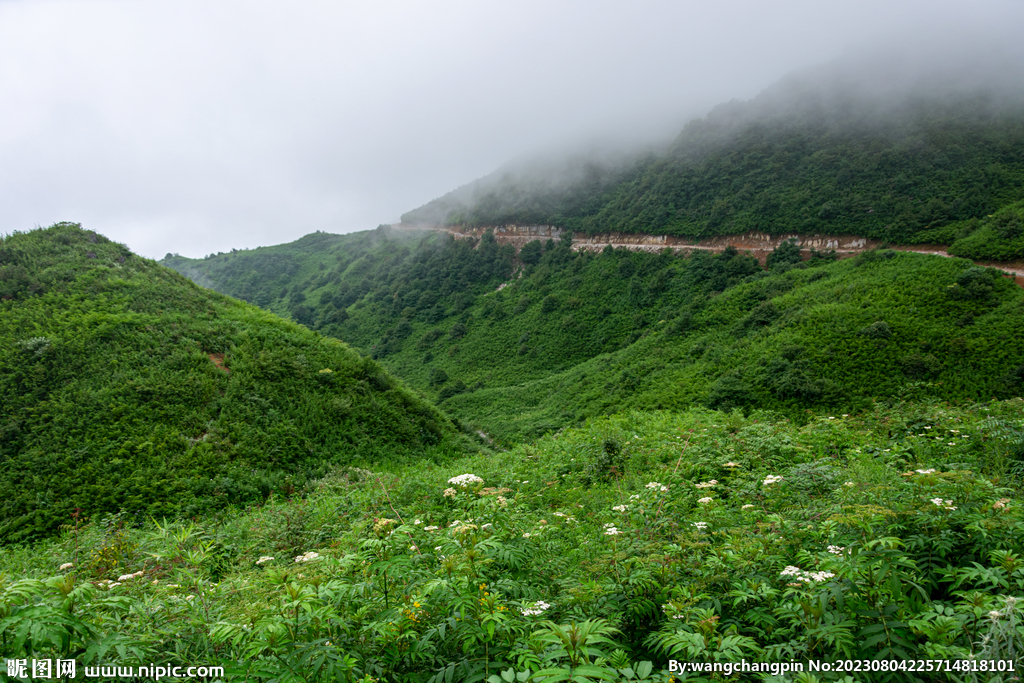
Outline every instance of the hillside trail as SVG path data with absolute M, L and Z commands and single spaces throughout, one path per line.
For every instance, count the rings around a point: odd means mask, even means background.
M 609 246 L 649 252 L 658 252 L 666 248 L 684 252 L 700 251 L 721 252 L 730 247 L 752 254 L 763 266 L 769 254 L 783 242 L 795 240 L 805 258 L 810 258 L 812 251 L 825 252 L 834 251 L 843 259 L 883 246 L 884 242 L 847 234 L 820 234 L 808 235 L 796 233 L 777 235 L 754 232 L 697 239 L 660 235 L 633 234 L 612 232 L 573 237 L 572 246 L 573 251 L 600 251 Z M 559 239 L 563 234 L 559 228 L 547 225 L 518 226 L 514 225 L 475 228 L 435 225 L 398 223 L 390 227 L 405 231 L 426 230 L 446 232 L 459 239 L 478 238 L 491 229 L 499 244 L 512 244 L 518 248 L 533 240 L 542 239 Z M 1024 261 L 974 261 L 975 265 L 997 268 L 1013 279 L 1018 286 L 1024 287 Z M 948 258 L 958 258 L 948 253 L 945 245 L 930 244 L 904 245 L 889 245 L 890 249 Z

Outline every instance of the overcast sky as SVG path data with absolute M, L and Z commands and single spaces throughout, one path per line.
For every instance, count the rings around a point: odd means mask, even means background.
M 1024 26 L 1022 0 L 777 0 L 662 1 L 338 0 L 313 2 L 90 0 L 0 0 L 0 234 L 72 220 L 156 259 L 171 251 L 190 256 L 286 242 L 316 230 L 339 232 L 370 229 L 492 170 L 513 157 L 607 136 L 650 138 L 670 135 L 720 101 L 751 98 L 788 71 L 835 58 L 851 47 L 882 43 L 933 46 L 955 29 Z

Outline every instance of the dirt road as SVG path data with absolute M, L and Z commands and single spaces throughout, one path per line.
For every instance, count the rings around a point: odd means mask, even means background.
M 803 235 L 798 233 L 779 235 L 752 232 L 739 235 L 716 236 L 697 240 L 672 236 L 619 233 L 605 233 L 573 237 L 572 249 L 578 251 L 600 251 L 608 246 L 652 252 L 658 252 L 666 248 L 685 252 L 698 250 L 720 252 L 730 246 L 751 254 L 763 264 L 771 252 L 785 241 L 795 240 L 806 259 L 815 251 L 823 252 L 834 251 L 843 259 L 881 246 L 882 242 L 854 235 L 828 234 Z M 493 230 L 498 242 L 520 247 L 533 240 L 559 239 L 563 232 L 557 227 L 546 225 L 521 226 L 509 225 L 490 228 L 465 228 L 449 226 L 396 224 L 391 228 L 402 230 L 430 230 L 447 232 L 457 238 L 481 237 L 486 230 Z M 978 265 L 1000 269 L 1024 288 L 1024 261 L 1001 262 L 989 261 L 975 261 Z M 923 244 L 919 245 L 887 245 L 891 249 L 949 258 L 956 258 L 947 253 L 945 245 Z

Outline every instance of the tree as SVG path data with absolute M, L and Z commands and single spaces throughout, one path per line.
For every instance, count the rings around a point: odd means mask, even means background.
M 522 247 L 519 254 L 519 258 L 524 264 L 531 265 L 536 265 L 540 260 L 543 252 L 542 243 L 538 240 L 533 240 Z
M 783 242 L 776 247 L 768 256 L 766 260 L 766 264 L 769 269 L 790 264 L 801 262 L 802 258 L 800 252 L 800 248 L 796 241 L 792 239 Z

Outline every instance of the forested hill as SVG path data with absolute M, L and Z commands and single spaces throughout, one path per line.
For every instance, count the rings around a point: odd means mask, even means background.
M 379 364 L 332 340 L 247 304 L 201 288 L 172 271 L 71 223 L 0 238 L 0 491 L 0 542 L 31 539 L 71 523 L 76 510 L 87 516 L 126 511 L 157 516 L 190 516 L 228 504 L 261 501 L 274 492 L 291 493 L 335 464 L 438 457 L 466 445 L 449 418 L 390 376 Z
M 1024 389 L 1024 292 L 998 273 L 963 260 L 872 250 L 838 263 L 827 253 L 803 262 L 797 246 L 786 242 L 768 257 L 767 272 L 752 257 L 732 248 L 719 253 L 650 252 L 608 248 L 599 253 L 572 250 L 568 239 L 529 242 L 517 254 L 490 234 L 460 240 L 438 231 L 400 231 L 383 228 L 349 235 L 312 234 L 290 244 L 191 259 L 171 255 L 163 262 L 230 295 L 248 297 L 269 309 L 354 345 L 463 420 L 509 443 L 624 408 L 771 408 L 798 418 L 810 409 L 852 412 L 876 399 L 929 395 L 950 400 L 974 400 L 1019 395 Z
M 909 73 L 883 83 L 894 67 L 884 62 L 866 66 L 841 62 L 789 75 L 749 102 L 730 102 L 687 124 L 672 144 L 656 153 L 614 161 L 583 156 L 552 164 L 510 166 L 403 215 L 403 222 L 479 226 L 546 224 L 578 232 L 593 233 L 613 231 L 696 237 L 747 232 L 852 234 L 899 243 L 953 244 L 952 252 L 969 258 L 1011 260 L 1024 255 L 1024 87 L 984 75 L 971 79 L 961 74 Z

